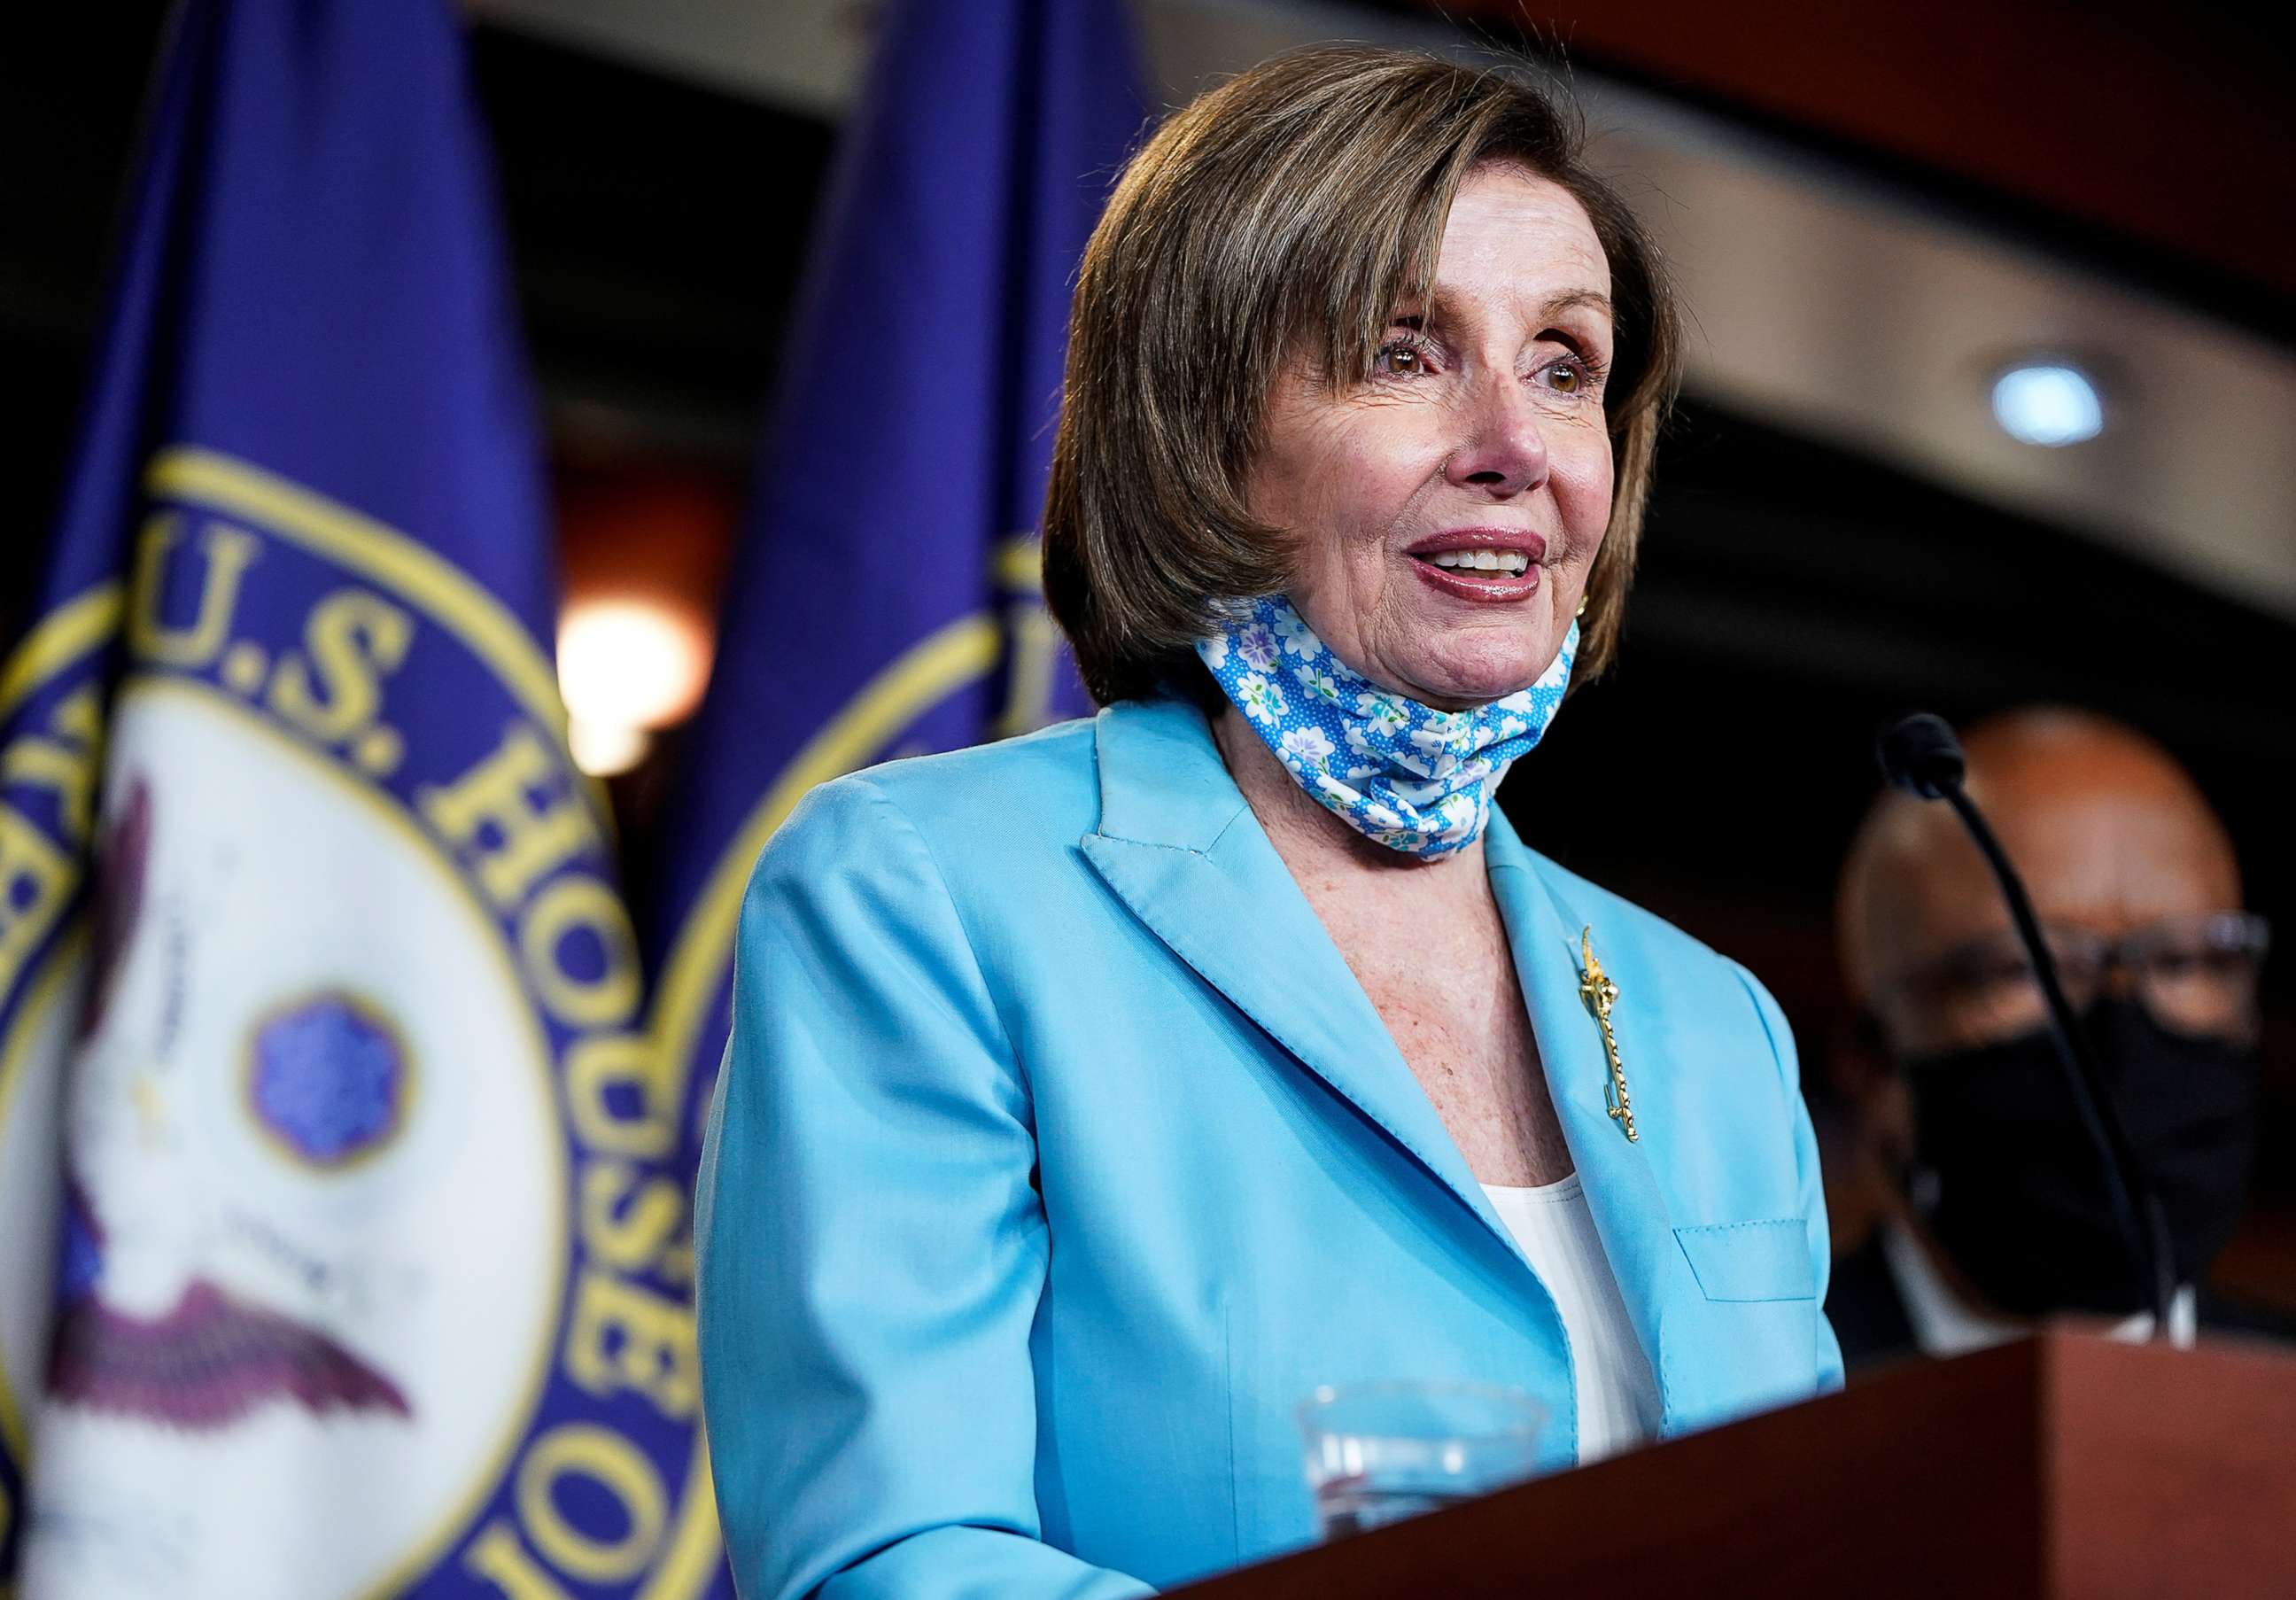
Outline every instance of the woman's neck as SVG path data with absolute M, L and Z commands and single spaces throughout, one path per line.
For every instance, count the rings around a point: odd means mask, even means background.
M 1225 764 L 1282 859 L 1313 900 L 1317 889 L 1372 879 L 1390 891 L 1487 893 L 1483 841 L 1479 837 L 1466 848 L 1434 859 L 1414 857 L 1374 842 L 1308 795 L 1283 763 L 1250 728 L 1239 710 L 1232 704 L 1221 706 L 1211 720 L 1211 731 Z

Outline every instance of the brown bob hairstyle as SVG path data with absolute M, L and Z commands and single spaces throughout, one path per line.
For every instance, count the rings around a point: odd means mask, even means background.
M 1423 53 L 1336 45 L 1283 53 L 1204 94 L 1169 118 L 1124 170 L 1084 255 L 1070 318 L 1064 392 L 1042 529 L 1046 594 L 1095 699 L 1103 704 L 1197 682 L 1193 649 L 1221 603 L 1281 591 L 1289 580 L 1290 536 L 1251 517 L 1244 492 L 1270 385 L 1287 361 L 1302 357 L 1340 390 L 1365 380 L 1396 305 L 1424 295 L 1453 199 L 1468 174 L 1486 161 L 1513 162 L 1565 188 L 1581 203 L 1607 256 L 1617 324 L 1604 408 L 1614 458 L 1613 510 L 1590 577 L 1578 676 L 1592 679 L 1613 657 L 1648 494 L 1657 437 L 1677 386 L 1682 351 L 1677 312 L 1655 247 L 1616 191 L 1584 162 L 1584 124 L 1516 67 L 1461 65 Z

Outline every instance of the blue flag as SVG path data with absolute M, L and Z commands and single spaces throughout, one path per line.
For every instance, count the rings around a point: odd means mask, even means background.
M 0 1279 L 0 1522 L 24 1593 L 53 1600 L 317 1600 L 375 1595 L 692 1597 L 723 1581 L 696 1415 L 684 1151 L 644 1035 L 638 949 L 612 876 L 603 816 L 570 765 L 545 639 L 556 599 L 537 453 L 455 16 L 446 0 L 190 0 L 173 37 L 39 619 L 0 671 L 0 1179 L 12 1187 Z
M 1042 599 L 1036 536 L 1048 473 L 1073 274 L 1109 189 L 1145 120 L 1120 0 L 895 0 L 866 83 L 843 133 L 778 376 L 780 399 L 764 442 L 750 524 L 722 618 L 720 643 L 649 929 L 656 956 L 655 1035 L 684 1087 L 692 1143 L 726 1039 L 734 930 L 745 877 L 763 843 L 808 787 L 878 760 L 1013 734 L 1089 708 Z

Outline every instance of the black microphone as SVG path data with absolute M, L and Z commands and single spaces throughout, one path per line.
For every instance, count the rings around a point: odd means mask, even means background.
M 2051 1037 L 2078 1116 L 2100 1156 L 2110 1208 L 2154 1316 L 2154 1337 L 2168 1339 L 2169 1307 L 2174 1290 L 2174 1263 L 2164 1211 L 2133 1154 L 2121 1122 L 2062 988 L 2056 967 L 2023 886 L 1983 816 L 1964 792 L 1965 759 L 1952 727 L 1934 714 L 1916 712 L 1884 727 L 1876 738 L 1876 755 L 1890 785 L 1923 799 L 1945 799 L 1965 825 L 1996 878 L 2046 1003 Z

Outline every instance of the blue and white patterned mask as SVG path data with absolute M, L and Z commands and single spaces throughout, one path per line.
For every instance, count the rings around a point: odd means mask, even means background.
M 1493 795 L 1510 765 L 1538 743 L 1562 701 L 1580 635 L 1574 620 L 1554 661 L 1532 686 L 1470 710 L 1449 713 L 1380 688 L 1346 666 L 1318 639 L 1285 598 L 1278 595 L 1232 609 L 1214 635 L 1197 643 L 1196 651 L 1227 697 L 1308 794 L 1368 838 L 1390 849 L 1431 860 L 1472 845 L 1488 821 Z

